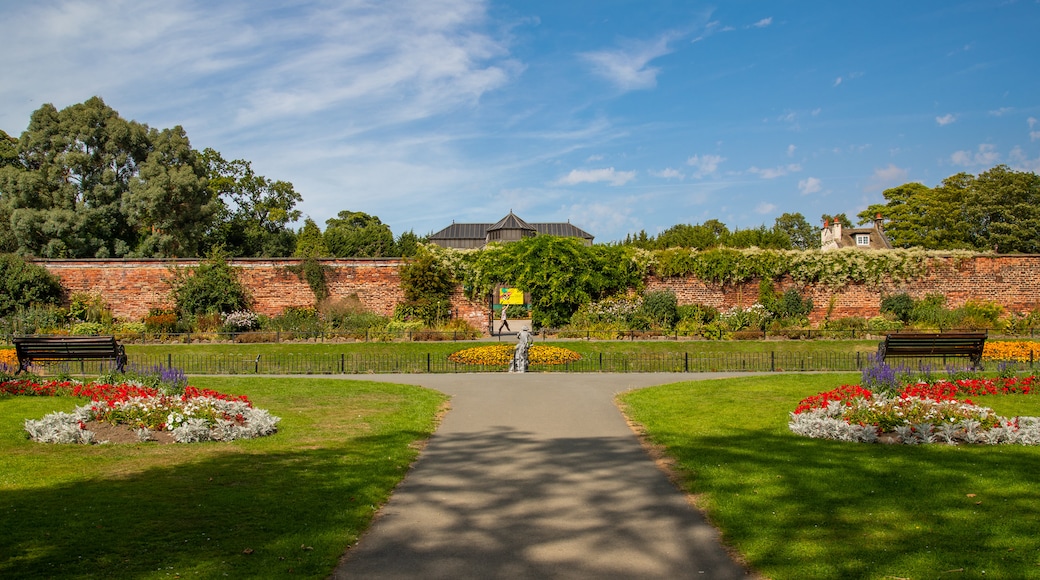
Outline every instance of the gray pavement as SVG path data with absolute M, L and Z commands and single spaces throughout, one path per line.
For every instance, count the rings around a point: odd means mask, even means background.
M 729 579 L 747 577 L 745 570 L 728 556 L 718 541 L 718 534 L 655 465 L 612 402 L 615 394 L 635 387 L 743 374 L 565 374 L 561 373 L 487 374 L 352 376 L 348 378 L 421 385 L 452 395 L 452 408 L 414 466 L 357 545 L 349 549 L 332 578 L 510 579 L 689 578 Z

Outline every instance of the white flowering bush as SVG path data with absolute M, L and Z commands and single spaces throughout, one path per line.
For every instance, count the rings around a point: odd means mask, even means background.
M 246 310 L 241 310 L 222 314 L 222 325 L 225 331 L 230 332 L 241 332 L 254 330 L 260 327 L 259 317 L 256 313 Z

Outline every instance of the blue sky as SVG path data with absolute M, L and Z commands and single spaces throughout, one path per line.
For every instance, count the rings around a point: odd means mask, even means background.
M 431 233 L 454 222 L 494 222 L 511 210 L 530 222 L 572 221 L 606 242 L 643 229 L 653 235 L 675 224 L 719 219 L 734 229 L 770 225 L 783 212 L 800 212 L 815 225 L 822 213 L 854 213 L 882 200 L 883 189 L 915 180 L 930 186 L 957 172 L 979 173 L 1001 162 L 1025 171 L 1040 171 L 1040 1 L 858 1 L 701 2 L 686 0 L 510 1 L 444 0 L 384 1 L 38 0 L 0 3 L 0 35 L 6 40 L 0 87 L 0 128 L 17 137 L 26 128 L 31 112 L 47 102 L 61 108 L 98 95 L 125 117 L 159 128 L 183 125 L 197 150 L 211 146 L 228 158 L 248 159 L 262 176 L 292 182 L 305 199 L 299 209 L 322 225 L 342 209 L 378 215 L 395 232 Z

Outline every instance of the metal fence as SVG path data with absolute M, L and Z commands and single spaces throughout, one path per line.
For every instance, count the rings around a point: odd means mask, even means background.
M 188 374 L 253 374 L 258 375 L 303 374 L 325 375 L 342 374 L 431 373 L 507 372 L 506 364 L 497 367 L 454 363 L 441 354 L 382 355 L 343 353 L 262 354 L 255 356 L 168 353 L 160 355 L 130 355 L 130 364 L 142 368 L 164 365 L 181 369 Z M 686 352 L 648 354 L 600 353 L 587 356 L 578 361 L 559 365 L 531 365 L 531 372 L 607 372 L 616 373 L 639 372 L 749 372 L 838 371 L 858 372 L 871 363 L 868 353 L 815 353 L 811 354 L 774 352 L 750 353 L 702 353 Z M 951 366 L 960 368 L 966 365 L 965 359 L 950 357 L 899 363 L 905 366 L 943 370 Z M 1031 362 L 1013 363 L 1017 369 L 1034 368 Z
M 160 366 L 177 368 L 189 375 L 343 375 L 355 374 L 507 372 L 507 365 L 493 366 L 460 364 L 451 361 L 443 354 L 273 353 L 250 356 L 227 354 L 134 354 L 129 354 L 129 369 L 147 370 Z M 647 373 L 662 372 L 685 373 L 716 372 L 858 372 L 872 363 L 870 353 L 788 353 L 775 351 L 754 353 L 594 353 L 574 362 L 558 365 L 531 365 L 530 372 L 581 373 Z M 965 369 L 969 366 L 967 359 L 949 356 L 926 359 L 901 359 L 892 366 L 939 373 Z M 100 374 L 112 369 L 108 361 L 66 361 L 48 364 L 52 372 L 65 372 L 73 374 Z M 1027 362 L 985 362 L 986 369 L 1005 368 L 1020 371 L 1036 368 L 1032 356 Z

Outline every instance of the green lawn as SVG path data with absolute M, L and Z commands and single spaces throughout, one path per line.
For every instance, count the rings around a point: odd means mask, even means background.
M 858 383 L 857 375 L 785 375 L 675 384 L 626 393 L 619 398 L 632 418 L 646 427 L 650 437 L 676 459 L 686 488 L 720 528 L 726 542 L 737 549 L 754 569 L 772 579 L 843 578 L 1040 578 L 1040 448 L 1015 446 L 897 446 L 860 444 L 802 438 L 787 431 L 787 417 L 801 398 L 847 383 Z M 982 397 L 975 401 L 1008 415 L 1040 415 L 1040 395 Z
M 325 379 L 219 378 L 194 377 L 193 384 L 235 394 L 247 394 L 255 404 L 282 418 L 277 435 L 248 441 L 176 445 L 154 444 L 81 446 L 36 444 L 25 439 L 21 422 L 58 410 L 68 411 L 82 402 L 69 398 L 0 397 L 0 566 L 1 578 L 100 578 L 327 577 L 346 547 L 353 544 L 417 455 L 416 442 L 427 438 L 433 430 L 437 411 L 446 399 L 443 395 L 418 387 Z

